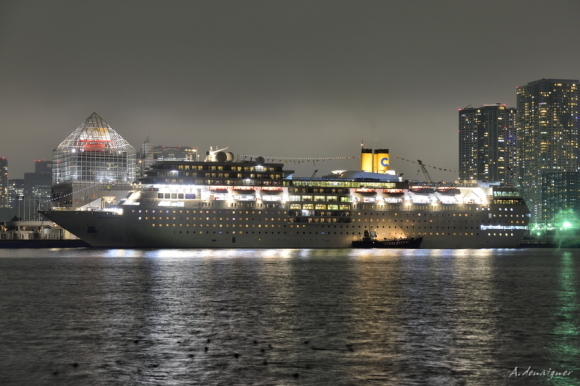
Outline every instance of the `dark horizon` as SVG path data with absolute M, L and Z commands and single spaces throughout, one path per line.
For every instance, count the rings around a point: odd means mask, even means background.
M 448 170 L 458 170 L 458 109 L 500 102 L 515 108 L 516 87 L 544 78 L 579 79 L 579 54 L 571 43 L 580 30 L 576 17 L 580 12 L 580 2 L 567 0 L 548 3 L 527 1 L 472 3 L 445 0 L 436 4 L 365 1 L 224 2 L 182 1 L 161 4 L 153 1 L 85 1 L 60 0 L 51 2 L 5 1 L 0 4 L 0 77 L 4 80 L 0 92 L 2 136 L 0 155 L 8 159 L 10 179 L 32 170 L 34 159 L 51 159 L 53 150 L 94 111 L 137 149 L 148 136 L 154 145 L 193 146 L 204 152 L 211 146 L 227 147 L 234 153 L 279 157 L 358 157 L 362 139 L 366 148 L 390 148 L 393 168 L 408 178 L 418 178 L 417 165 L 404 160 L 422 160 L 425 164 Z M 358 167 L 358 160 L 299 164 L 295 169 L 301 175 Z M 431 169 L 435 180 L 448 181 L 457 178 L 457 174 Z

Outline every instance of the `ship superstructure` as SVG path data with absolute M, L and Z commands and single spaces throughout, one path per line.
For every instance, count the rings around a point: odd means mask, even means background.
M 339 171 L 323 177 L 295 178 L 291 170 L 284 170 L 284 163 L 265 163 L 261 157 L 248 161 L 234 161 L 232 155 L 220 152 L 208 161 L 178 160 L 157 162 L 148 169 L 133 190 L 114 207 L 102 209 L 86 206 L 77 210 L 58 208 L 43 212 L 50 219 L 93 246 L 135 248 L 145 247 L 156 248 L 348 248 L 367 231 L 376 232 L 377 239 L 423 237 L 421 248 L 515 248 L 526 231 L 529 218 L 528 208 L 515 188 L 495 186 L 490 184 L 441 186 L 430 183 L 416 183 L 403 180 L 390 170 L 381 173 Z

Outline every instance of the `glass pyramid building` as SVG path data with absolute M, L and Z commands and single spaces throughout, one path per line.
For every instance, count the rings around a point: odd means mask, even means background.
M 53 185 L 75 183 L 98 184 L 131 184 L 135 179 L 136 152 L 134 148 L 114 130 L 97 114 L 93 113 L 53 151 Z

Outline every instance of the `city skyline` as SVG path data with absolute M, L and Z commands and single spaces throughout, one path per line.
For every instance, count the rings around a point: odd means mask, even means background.
M 422 159 L 425 164 L 457 171 L 457 109 L 496 103 L 515 106 L 516 87 L 543 78 L 577 79 L 579 55 L 569 42 L 580 30 L 575 18 L 580 8 L 576 1 L 489 3 L 485 6 L 451 0 L 432 4 L 367 1 L 358 2 L 328 1 L 278 3 L 264 2 L 176 2 L 161 6 L 155 2 L 86 2 L 58 1 L 46 3 L 7 1 L 0 4 L 0 78 L 4 79 L 0 94 L 2 137 L 0 155 L 9 160 L 9 178 L 21 178 L 36 158 L 50 160 L 53 149 L 91 113 L 96 112 L 136 149 L 149 137 L 153 145 L 197 147 L 201 153 L 213 146 L 228 147 L 233 153 L 280 157 L 358 157 L 361 139 L 367 148 L 390 148 L 393 169 L 405 173 L 405 178 L 421 178 L 417 165 L 404 160 Z M 359 159 L 303 164 L 293 167 L 301 175 L 358 167 Z M 459 174 L 430 169 L 434 180 L 455 180 Z

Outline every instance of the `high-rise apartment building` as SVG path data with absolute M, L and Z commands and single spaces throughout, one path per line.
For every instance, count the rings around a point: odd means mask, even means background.
M 560 229 L 572 226 L 578 227 L 580 224 L 580 219 L 577 215 L 580 211 L 580 181 L 580 172 L 549 172 L 542 175 L 542 209 L 546 227 L 549 229 Z M 568 222 L 568 226 L 563 225 Z
M 8 179 L 8 160 L 4 157 L 0 157 L 0 208 L 7 207 L 9 202 Z
M 488 181 L 496 181 L 511 183 L 515 172 L 516 147 L 515 136 L 515 126 L 516 108 L 497 103 L 476 108 L 470 107 L 459 110 L 459 174 L 460 180 L 469 181 L 483 180 Z
M 579 117 L 580 113 L 579 102 L 579 81 L 566 79 L 541 79 L 517 88 L 517 106 L 518 112 L 516 124 L 518 163 L 518 184 L 531 211 L 533 223 L 545 224 L 551 222 L 550 215 L 555 210 L 545 211 L 545 206 L 555 207 L 549 203 L 553 198 L 543 197 L 542 188 L 542 176 L 549 173 L 575 172 L 579 171 Z M 579 189 L 576 185 L 569 189 Z

